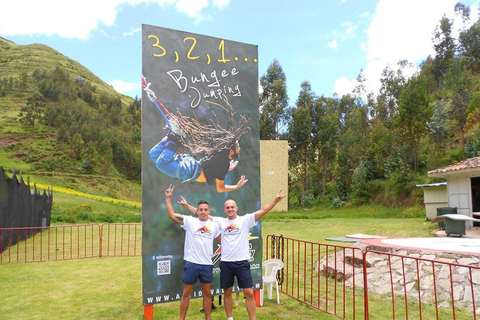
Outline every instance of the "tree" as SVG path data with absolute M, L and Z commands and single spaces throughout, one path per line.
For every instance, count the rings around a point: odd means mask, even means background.
M 140 125 L 141 123 L 141 99 L 136 96 L 132 102 L 130 104 L 127 109 L 130 114 L 131 114 L 132 118 L 132 123 L 135 127 L 135 125 Z
M 103 174 L 107 174 L 108 172 L 113 159 L 113 154 L 110 141 L 107 139 L 105 139 L 100 142 L 99 149 L 98 149 L 100 156 L 100 163 L 101 169 Z
M 432 57 L 428 56 L 425 61 L 421 63 L 420 68 L 420 75 L 425 81 L 425 83 L 427 87 L 427 91 L 429 95 L 432 95 L 438 88 L 438 84 L 434 73 L 435 67 L 434 61 Z
M 84 142 L 81 135 L 79 133 L 75 133 L 73 136 L 71 144 L 72 152 L 72 156 L 74 159 L 75 160 L 79 160 L 85 143 Z
M 36 93 L 27 99 L 26 106 L 21 107 L 21 111 L 18 115 L 21 123 L 27 126 L 31 129 L 31 134 L 34 135 L 36 122 L 39 120 L 44 112 L 44 110 L 46 103 L 45 98 L 40 93 Z
M 441 86 L 445 76 L 448 70 L 450 62 L 454 56 L 456 47 L 454 38 L 452 36 L 452 30 L 453 22 L 444 16 L 440 19 L 440 24 L 436 28 L 434 33 L 433 44 L 436 55 L 434 60 L 435 64 L 434 73 L 438 83 Z
M 470 20 L 470 8 L 459 2 L 455 4 L 454 9 L 456 14 L 461 16 L 462 20 L 464 24 Z
M 292 172 L 298 172 L 298 178 L 302 186 L 301 197 L 300 201 L 302 206 L 305 206 L 305 200 L 307 184 L 307 174 L 309 165 L 314 155 L 311 145 L 312 141 L 312 120 L 310 115 L 310 111 L 313 105 L 314 97 L 309 82 L 305 81 L 301 85 L 301 90 L 297 102 L 296 108 L 292 110 L 292 120 L 289 127 L 289 142 L 291 145 L 289 156 Z
M 19 90 L 24 91 L 27 89 L 28 83 L 28 76 L 26 72 L 25 71 L 20 74 Z
M 323 197 L 326 195 L 326 188 L 327 180 L 332 177 L 333 173 L 329 168 L 334 162 L 336 155 L 338 139 L 339 119 L 337 109 L 337 101 L 332 98 L 328 98 L 321 96 L 314 103 L 311 111 L 312 125 L 312 142 L 317 164 L 320 171 L 318 175 L 322 178 L 317 180 Z
M 448 129 L 450 122 L 447 112 L 447 102 L 443 99 L 434 102 L 433 111 L 432 115 L 426 124 L 429 134 L 437 147 L 437 148 L 442 149 L 445 147 L 447 136 L 448 138 Z
M 96 148 L 94 143 L 90 140 L 86 145 L 86 147 L 82 150 L 83 168 L 86 174 L 87 173 L 94 173 L 95 167 L 98 165 L 99 161 L 99 154 Z
M 426 133 L 426 123 L 431 115 L 431 109 L 429 103 L 429 97 L 427 93 L 425 82 L 423 78 L 414 76 L 415 77 L 410 78 L 401 93 L 399 99 L 399 106 L 398 113 L 395 118 L 394 122 L 402 140 L 408 148 L 409 152 L 409 157 L 412 162 L 413 170 L 416 171 L 418 167 L 419 161 L 420 140 Z
M 370 129 L 370 134 L 368 140 L 368 144 L 366 152 L 366 158 L 370 163 L 370 171 L 371 179 L 385 179 L 385 162 L 390 156 L 394 148 L 394 131 L 387 128 L 379 119 L 375 119 L 371 122 Z
M 356 104 L 357 99 L 350 95 L 343 95 L 338 104 L 338 108 L 341 113 L 338 149 L 338 166 L 337 189 L 337 196 L 344 200 L 342 197 L 346 196 L 351 186 L 352 175 L 365 157 L 368 143 L 369 133 L 368 113 L 365 106 Z
M 354 89 L 352 93 L 356 98 L 357 100 L 357 104 L 363 104 L 364 102 L 363 100 L 366 96 L 367 95 L 365 83 L 367 82 L 367 80 L 362 69 L 359 73 L 356 80 L 356 84 Z
M 449 113 L 454 122 L 455 126 L 460 134 L 460 138 L 462 151 L 462 157 L 465 158 L 465 131 L 468 115 L 468 107 L 471 97 L 471 92 L 473 91 L 471 74 L 466 67 L 466 59 L 459 58 L 452 61 L 450 66 L 446 81 L 447 87 L 451 90 L 450 99 L 450 108 Z
M 274 60 L 267 70 L 265 74 L 260 78 L 260 82 L 262 89 L 260 96 L 260 104 L 261 108 L 260 115 L 260 139 L 278 139 L 281 129 L 287 124 L 287 116 L 288 100 L 286 84 L 286 77 L 278 61 Z
M 459 35 L 459 53 L 464 57 L 470 57 L 469 66 L 472 70 L 477 72 L 480 71 L 480 20 L 473 24 L 470 28 L 461 31 Z
M 389 127 L 393 118 L 397 111 L 398 105 L 397 101 L 401 91 L 406 81 L 405 77 L 403 75 L 401 67 L 395 71 L 389 67 L 386 67 L 383 71 L 380 79 L 381 85 L 378 97 L 377 98 L 377 103 L 373 110 L 373 114 L 374 118 L 377 118 L 384 122 L 387 127 Z

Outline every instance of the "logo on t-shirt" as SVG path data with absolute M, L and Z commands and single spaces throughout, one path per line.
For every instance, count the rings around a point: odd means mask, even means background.
M 237 223 L 230 225 L 225 228 L 224 230 L 224 234 L 238 234 L 240 231 L 237 224 L 235 224 Z
M 205 234 L 211 234 L 212 232 L 211 228 L 207 227 L 208 226 L 204 226 L 200 228 L 196 231 L 196 233 Z

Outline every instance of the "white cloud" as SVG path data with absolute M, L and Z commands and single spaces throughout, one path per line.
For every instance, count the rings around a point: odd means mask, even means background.
M 368 36 L 367 46 L 369 51 L 367 55 L 368 62 L 379 59 L 389 62 L 394 60 L 407 59 L 411 61 L 416 61 L 420 59 L 424 59 L 428 54 L 433 53 L 432 42 L 433 31 L 438 24 L 443 14 L 450 18 L 454 17 L 453 13 L 455 4 L 458 0 L 445 0 L 441 1 L 433 0 L 425 0 L 421 1 L 415 0 L 394 1 L 388 0 L 380 0 L 377 5 L 376 14 L 369 28 L 366 32 Z
M 365 42 L 361 42 L 360 47 L 362 51 L 367 51 L 367 47 Z
M 338 49 L 338 44 L 337 40 L 333 40 L 327 44 L 327 47 L 333 49 Z
M 107 83 L 112 86 L 114 89 L 120 93 L 132 96 L 139 95 L 140 89 L 140 84 L 136 83 L 128 83 L 121 80 L 115 80 Z
M 203 18 L 201 12 L 204 7 L 208 6 L 208 0 L 180 0 L 176 2 L 176 7 L 178 11 L 186 14 L 186 15 L 199 19 Z
M 222 8 L 228 6 L 228 5 L 230 1 L 231 0 L 213 0 L 213 5 L 219 8 Z
M 101 24 L 108 26 L 112 25 L 116 16 L 116 4 L 111 1 L 96 1 L 88 0 L 80 2 L 74 2 L 58 0 L 46 0 L 44 1 L 7 1 L 2 4 L 2 8 L 0 12 L 0 34 L 9 35 L 41 34 L 50 35 L 57 34 L 63 37 L 70 38 L 74 38 L 87 39 L 91 31 L 96 28 Z M 95 10 L 91 10 L 94 6 Z
M 210 15 L 206 15 L 202 13 L 203 9 L 209 6 L 209 0 L 176 0 L 176 7 L 177 11 L 185 14 L 190 17 L 195 18 L 197 24 L 205 20 L 210 20 L 212 19 Z M 212 0 L 212 5 L 220 9 L 225 7 L 229 4 L 230 0 Z
M 355 32 L 358 28 L 358 26 L 354 25 L 352 22 L 348 21 L 341 24 L 344 29 L 343 36 L 344 39 L 348 39 L 354 37 L 355 37 Z
M 25 35 L 46 35 L 50 36 L 56 34 L 65 38 L 88 39 L 92 31 L 98 29 L 102 26 L 112 26 L 115 22 L 119 7 L 126 4 L 134 6 L 143 3 L 152 3 L 162 6 L 174 4 L 177 11 L 183 13 L 199 22 L 210 17 L 202 15 L 202 10 L 210 6 L 210 0 L 91 0 L 77 1 L 55 0 L 27 0 L 25 1 L 6 1 L 2 2 L 0 13 L 0 35 L 6 36 Z M 215 7 L 221 8 L 227 6 L 230 0 L 212 0 Z
M 123 36 L 125 37 L 132 36 L 141 32 L 141 28 L 133 28 L 127 32 L 123 32 L 122 35 Z
M 346 40 L 357 37 L 356 32 L 356 31 L 359 28 L 350 21 L 346 21 L 341 24 L 342 30 L 338 31 L 339 30 L 333 30 L 332 33 L 334 37 L 338 37 L 342 40 Z
M 444 14 L 450 19 L 455 19 L 454 6 L 459 0 L 419 0 L 379 0 L 370 25 L 365 32 L 368 38 L 367 42 L 361 44 L 363 50 L 366 50 L 367 63 L 364 69 L 364 74 L 367 79 L 367 90 L 377 93 L 380 86 L 379 80 L 382 70 L 388 66 L 396 70 L 398 61 L 406 59 L 417 64 L 426 59 L 429 54 L 434 55 L 432 43 L 433 32 Z M 344 87 L 347 79 L 337 79 L 334 91 L 341 92 L 340 86 Z M 355 82 L 354 78 L 348 82 Z
M 334 92 L 334 93 L 340 97 L 347 94 L 351 93 L 355 87 L 356 80 L 350 80 L 346 77 L 341 77 L 335 81 Z

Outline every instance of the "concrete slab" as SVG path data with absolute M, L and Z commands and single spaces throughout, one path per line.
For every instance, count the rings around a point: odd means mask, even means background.
M 431 221 L 431 223 L 436 223 L 444 221 L 447 219 L 449 219 L 457 221 L 469 221 L 480 222 L 480 219 L 477 219 L 460 214 L 447 214 L 439 216 L 438 216 Z
M 401 238 L 377 239 L 364 239 L 360 241 L 363 243 L 378 248 L 382 247 L 384 248 L 403 249 L 421 251 L 436 251 L 456 253 L 467 254 L 480 254 L 480 227 L 475 227 L 466 230 L 466 235 L 459 237 L 447 237 L 444 230 L 438 229 L 433 232 L 438 236 L 429 238 L 423 237 Z

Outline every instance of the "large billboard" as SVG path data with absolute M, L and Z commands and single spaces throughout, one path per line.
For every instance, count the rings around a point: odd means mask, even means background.
M 145 305 L 180 300 L 182 289 L 184 230 L 168 218 L 165 208 L 165 191 L 171 183 L 175 186 L 173 201 L 176 213 L 191 214 L 177 203 L 182 195 L 194 207 L 201 200 L 209 201 L 212 215 L 225 217 L 222 204 L 230 198 L 237 202 L 239 216 L 260 209 L 260 183 L 258 110 L 258 51 L 256 46 L 223 39 L 147 25 L 142 27 L 142 156 L 143 301 Z M 255 288 L 260 288 L 262 252 L 261 221 L 251 230 L 250 241 L 250 264 Z M 219 284 L 219 263 L 222 247 L 214 242 L 214 280 L 212 290 L 214 295 L 222 294 Z M 191 297 L 202 297 L 200 286 L 198 282 Z M 234 292 L 239 291 L 235 283 Z

